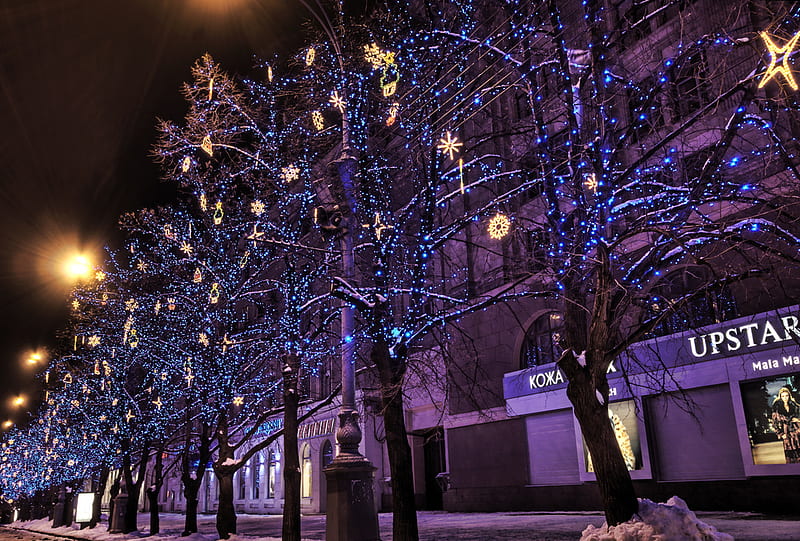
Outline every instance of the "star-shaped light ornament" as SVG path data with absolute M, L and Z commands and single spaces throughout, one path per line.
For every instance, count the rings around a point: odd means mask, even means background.
M 233 398 L 233 405 L 238 406 L 242 406 L 244 401 L 244 397 L 240 396 L 237 396 Z
M 141 272 L 146 272 L 148 268 L 148 263 L 140 259 L 137 264 L 137 269 Z
M 250 204 L 251 211 L 255 216 L 259 217 L 265 212 L 266 208 L 264 203 L 260 200 L 255 200 Z
M 191 160 L 189 156 L 187 156 L 183 159 L 181 168 L 183 173 L 184 173 L 188 172 L 191 166 Z
M 394 229 L 394 225 L 388 225 L 382 222 L 382 219 L 379 212 L 375 212 L 374 224 L 364 224 L 363 227 L 366 228 L 371 227 L 375 230 L 376 238 L 380 241 L 382 237 L 383 231 L 389 229 Z
M 75 300 L 74 299 L 71 303 L 71 307 L 76 311 L 80 309 L 80 305 L 79 301 Z
M 125 310 L 128 311 L 132 312 L 136 310 L 139 306 L 137 301 L 133 298 L 130 299 L 126 301 L 125 302 Z
M 155 406 L 156 404 L 157 409 L 160 410 L 163 404 L 160 397 L 156 397 L 158 398 L 156 400 L 152 402 Z
M 762 31 L 760 35 L 764 41 L 770 56 L 770 63 L 757 88 L 765 87 L 766 83 L 780 73 L 793 90 L 798 90 L 798 85 L 791 72 L 789 61 L 795 47 L 800 37 L 800 32 L 796 33 L 783 47 L 777 47 L 767 33 Z
M 441 150 L 443 154 L 448 154 L 450 160 L 454 160 L 454 154 L 460 152 L 460 147 L 462 147 L 464 143 L 459 142 L 457 137 L 453 137 L 452 133 L 449 131 L 447 131 L 444 138 L 440 139 L 440 144 L 436 147 Z
M 504 215 L 498 212 L 494 217 L 490 219 L 487 230 L 491 238 L 497 240 L 501 239 L 507 235 L 510 229 L 510 220 Z
M 187 256 L 191 256 L 193 252 L 193 248 L 189 243 L 189 242 L 184 240 L 181 245 L 181 251 L 185 253 Z
M 263 237 L 265 233 L 263 232 L 258 231 L 258 224 L 254 224 L 252 233 L 246 237 L 249 240 L 253 240 L 254 242 L 258 240 L 262 237 Z
M 129 409 L 125 417 L 126 421 L 126 422 L 130 423 L 130 421 L 136 416 L 131 412 L 133 411 Z
M 97 335 L 93 335 L 88 338 L 88 342 L 87 342 L 90 347 L 96 347 L 100 345 L 101 341 L 100 337 Z
M 332 106 L 336 108 L 343 114 L 345 110 L 345 105 L 346 107 L 345 101 L 343 97 L 339 95 L 338 91 L 333 91 L 329 100 Z
M 206 347 L 208 347 L 210 343 L 207 333 L 201 332 L 198 337 L 198 342 L 202 345 Z
M 283 179 L 285 183 L 290 183 L 299 179 L 300 169 L 296 165 L 292 164 L 282 168 L 281 173 Z
M 95 279 L 98 281 L 103 281 L 107 278 L 107 274 L 101 270 L 99 270 L 95 272 Z

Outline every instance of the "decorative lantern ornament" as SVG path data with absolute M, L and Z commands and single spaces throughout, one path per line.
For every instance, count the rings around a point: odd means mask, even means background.
M 490 237 L 497 240 L 501 239 L 507 235 L 510 229 L 510 220 L 504 215 L 498 212 L 489 222 L 487 229 Z

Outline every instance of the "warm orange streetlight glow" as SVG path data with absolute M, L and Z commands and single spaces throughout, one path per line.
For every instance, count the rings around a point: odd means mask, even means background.
M 65 263 L 64 268 L 65 273 L 70 279 L 77 280 L 88 278 L 92 272 L 92 266 L 90 260 L 85 255 L 77 254 L 73 256 Z
M 42 354 L 37 352 L 33 352 L 26 360 L 27 364 L 32 365 L 38 364 L 43 358 Z
M 7 420 L 2 424 L 2 428 L 7 430 L 7 429 L 11 428 L 14 424 L 11 420 Z
M 12 402 L 14 406 L 19 407 L 23 406 L 25 403 L 26 399 L 24 395 L 20 395 L 16 397 L 15 397 Z

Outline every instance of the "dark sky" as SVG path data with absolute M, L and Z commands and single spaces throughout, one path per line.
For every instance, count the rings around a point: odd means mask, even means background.
M 66 323 L 68 286 L 59 280 L 59 262 L 65 253 L 77 248 L 101 255 L 101 247 L 112 239 L 119 213 L 170 200 L 172 191 L 158 180 L 158 171 L 149 154 L 156 137 L 156 117 L 179 120 L 187 108 L 179 91 L 180 83 L 189 79 L 191 63 L 207 51 L 231 73 L 247 73 L 255 55 L 266 57 L 291 49 L 302 35 L 301 21 L 306 17 L 297 0 L 0 0 L 0 275 L 0 415 L 12 415 L 8 403 L 13 394 L 35 389 L 33 374 L 22 362 L 33 348 L 55 344 L 55 331 Z

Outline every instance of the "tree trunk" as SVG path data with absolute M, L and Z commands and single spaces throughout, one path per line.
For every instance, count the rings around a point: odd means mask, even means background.
M 573 405 L 575 414 L 579 422 L 584 439 L 591 455 L 598 485 L 600 489 L 607 523 L 612 526 L 630 520 L 638 511 L 638 501 L 635 495 L 632 482 L 621 452 L 609 417 L 607 404 L 601 404 L 597 397 L 595 388 L 588 377 L 570 380 L 567 390 L 568 397 Z
M 385 343 L 377 342 L 373 344 L 372 359 L 378 368 L 380 377 L 383 414 L 392 485 L 393 527 L 393 540 L 398 541 L 415 541 L 419 539 L 414 491 L 411 449 L 408 440 L 405 423 L 402 388 L 404 359 L 401 354 L 392 359 Z
M 284 468 L 283 472 L 284 488 L 284 501 L 282 531 L 282 541 L 300 541 L 301 529 L 301 511 L 300 507 L 301 499 L 301 476 L 298 452 L 298 422 L 297 418 L 299 399 L 297 387 L 299 364 L 298 356 L 290 352 L 285 358 L 285 364 L 283 374 L 284 422 Z
M 233 478 L 234 470 L 228 467 L 219 468 L 215 468 L 215 473 L 218 480 L 219 492 L 219 505 L 216 517 L 216 527 L 220 539 L 228 539 L 230 535 L 236 533 L 236 517 L 235 508 L 233 503 L 234 493 L 234 487 Z
M 89 525 L 90 528 L 94 528 L 100 521 L 101 513 L 101 508 L 102 498 L 107 485 L 109 474 L 109 468 L 106 466 L 102 466 L 99 479 L 95 487 L 95 495 L 93 503 L 92 518 Z M 111 516 L 109 513 L 109 521 Z
M 232 463 L 234 458 L 234 452 L 229 443 L 227 414 L 222 413 L 217 428 L 217 438 L 219 453 L 217 461 L 214 465 L 214 471 L 218 480 L 219 492 L 219 504 L 216 517 L 216 526 L 220 539 L 228 539 L 230 535 L 236 533 L 236 516 L 234 504 L 234 489 L 233 476 L 238 467 Z
M 184 478 L 183 482 L 184 486 L 184 493 L 186 502 L 185 523 L 184 530 L 181 535 L 186 536 L 198 532 L 197 515 L 199 503 L 198 495 L 201 483 L 199 479 L 188 479 Z

